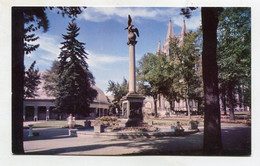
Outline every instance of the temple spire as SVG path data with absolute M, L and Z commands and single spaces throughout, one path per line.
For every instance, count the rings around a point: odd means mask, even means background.
M 170 17 L 168 28 L 167 37 L 166 35 L 166 40 L 174 37 L 174 34 L 172 24 L 171 18 Z
M 162 50 L 161 52 L 161 41 L 159 41 L 158 46 L 157 53 L 156 51 L 156 55 L 157 57 L 160 53 L 161 55 Z
M 179 38 L 180 42 L 180 45 L 183 45 L 184 39 L 187 34 L 187 30 L 185 20 L 183 17 L 183 21 L 181 33 Z
M 169 55 L 169 51 L 170 41 L 173 37 L 174 39 L 174 34 L 172 24 L 171 18 L 170 18 L 168 27 L 168 31 L 166 37 L 162 51 L 162 52 L 166 54 L 167 57 Z
M 186 19 L 183 19 L 183 23 L 181 33 L 182 36 L 185 36 L 187 33 L 186 25 L 185 20 Z

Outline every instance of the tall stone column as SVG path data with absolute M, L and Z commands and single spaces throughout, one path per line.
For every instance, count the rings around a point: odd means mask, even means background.
M 135 66 L 135 45 L 134 43 L 132 44 L 133 43 L 129 44 L 129 93 L 136 93 L 136 81 Z
M 128 94 L 121 99 L 122 103 L 122 105 L 123 115 L 125 119 L 120 122 L 126 126 L 138 126 L 139 123 L 143 120 L 142 109 L 142 108 L 144 97 L 136 92 L 136 85 L 135 56 L 135 46 L 137 42 L 136 39 L 136 35 L 139 36 L 139 32 L 137 28 L 132 28 L 135 26 L 131 24 L 133 22 L 129 14 L 128 17 L 128 26 L 124 29 L 128 31 L 128 40 L 127 44 L 129 47 L 129 87 Z

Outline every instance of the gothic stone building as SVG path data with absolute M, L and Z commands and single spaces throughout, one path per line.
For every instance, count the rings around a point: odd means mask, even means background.
M 175 36 L 173 30 L 171 18 L 169 21 L 167 34 L 162 47 L 161 45 L 161 41 L 159 41 L 158 47 L 157 49 L 156 56 L 169 56 L 170 42 L 172 38 L 176 37 L 180 40 L 180 45 L 182 45 L 184 41 L 184 39 L 188 32 L 187 31 L 185 20 L 183 20 L 182 28 L 180 33 L 179 36 Z M 170 105 L 168 101 L 162 96 L 158 97 L 157 105 L 157 109 L 158 115 L 162 117 L 168 115 L 166 114 L 167 112 L 171 113 L 175 113 L 170 111 Z M 145 98 L 143 105 L 143 112 L 147 115 L 152 115 L 154 112 L 154 105 L 153 98 L 149 96 Z M 187 111 L 186 104 L 184 100 L 180 100 L 179 102 L 174 101 L 174 107 L 175 111 L 180 112 L 186 112 Z M 198 112 L 198 103 L 191 99 L 189 104 L 191 112 L 196 113 Z M 250 111 L 250 108 L 239 105 L 238 104 L 234 111 Z M 220 99 L 220 108 L 223 113 L 223 109 L 224 111 L 223 104 L 221 97 Z M 239 97 L 237 93 L 235 96 L 237 101 L 239 100 Z
M 158 48 L 156 54 L 156 56 L 169 56 L 170 44 L 170 40 L 175 37 L 177 37 L 179 40 L 181 45 L 183 43 L 184 39 L 187 34 L 187 30 L 185 20 L 183 20 L 183 22 L 181 32 L 179 36 L 175 36 L 172 25 L 172 23 L 171 18 L 169 21 L 167 35 L 166 34 L 166 38 L 164 41 L 163 48 L 161 45 L 161 41 L 159 41 Z M 167 115 L 169 113 L 174 113 L 170 111 L 170 104 L 161 94 L 158 98 L 157 105 L 157 109 L 158 115 L 162 117 Z M 146 97 L 144 101 L 143 110 L 146 115 L 152 115 L 154 112 L 154 105 L 153 98 L 151 97 Z M 184 100 L 180 100 L 179 102 L 174 101 L 174 108 L 176 111 L 180 111 L 184 112 L 187 111 L 185 102 Z M 197 111 L 197 104 L 196 102 L 191 100 L 189 104 L 190 106 L 191 111 Z

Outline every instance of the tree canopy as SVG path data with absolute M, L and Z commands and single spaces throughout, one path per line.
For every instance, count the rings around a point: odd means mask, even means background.
M 120 101 L 124 95 L 125 96 L 128 92 L 128 83 L 126 79 L 124 78 L 122 83 L 121 84 L 117 82 L 116 84 L 115 82 L 110 80 L 108 83 L 108 87 L 107 92 L 111 92 L 114 97 L 114 100 L 111 102 L 115 103 L 116 107 L 119 107 L 121 102 Z
M 52 96 L 56 96 L 57 94 L 57 84 L 59 79 L 58 75 L 60 63 L 59 61 L 55 60 L 52 64 L 52 66 L 50 70 L 46 70 L 48 71 L 43 75 L 44 82 L 44 86 L 43 87 L 47 94 L 47 95 Z
M 147 54 L 140 60 L 138 69 L 137 70 L 138 75 L 137 78 L 139 82 L 138 84 L 140 92 L 145 95 L 151 96 L 153 97 L 156 105 L 158 95 L 162 95 L 169 101 L 172 110 L 174 109 L 172 102 L 177 101 L 184 98 L 187 103 L 187 107 L 188 113 L 190 116 L 189 103 L 189 99 L 201 99 L 202 87 L 201 71 L 199 75 L 199 71 L 201 70 L 199 63 L 200 59 L 200 51 L 201 49 L 198 43 L 200 37 L 201 31 L 196 32 L 192 32 L 188 33 L 184 39 L 184 42 L 182 42 L 177 38 L 172 38 L 170 42 L 170 52 L 169 57 L 162 53 L 156 55 L 149 53 Z M 157 110 L 155 109 L 155 115 Z
M 185 41 L 181 43 L 178 38 L 174 38 L 171 40 L 170 49 L 170 62 L 174 69 L 174 74 L 172 78 L 173 82 L 172 83 L 173 88 L 174 86 L 175 91 L 178 95 L 178 96 L 186 101 L 186 106 L 188 111 L 189 119 L 190 117 L 190 111 L 189 100 L 196 99 L 197 99 L 200 94 L 198 89 L 200 88 L 201 84 L 201 75 L 199 75 L 200 61 L 200 52 L 201 48 L 198 46 L 200 46 L 198 42 L 201 33 L 200 30 L 197 32 L 190 32 L 185 36 L 184 40 Z
M 137 74 L 138 86 L 138 91 L 144 95 L 148 96 L 152 96 L 154 100 L 154 109 L 155 117 L 157 117 L 157 101 L 158 95 L 160 95 L 165 89 L 163 88 L 165 88 L 163 83 L 166 81 L 167 77 L 166 75 L 168 74 L 166 70 L 165 69 L 167 68 L 166 63 L 166 57 L 164 56 L 156 56 L 152 53 L 148 53 L 143 56 L 143 57 L 139 62 L 139 66 L 137 70 L 138 76 Z
M 219 80 L 221 92 L 227 95 L 228 97 L 231 119 L 234 119 L 234 107 L 236 106 L 235 93 L 243 96 L 243 104 L 250 107 L 251 85 L 251 13 L 250 8 L 225 8 L 219 18 L 218 35 L 218 53 L 217 59 L 219 71 Z

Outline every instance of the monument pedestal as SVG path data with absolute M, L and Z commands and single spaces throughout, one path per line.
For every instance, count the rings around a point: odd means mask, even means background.
M 129 14 L 128 16 L 128 25 L 126 29 L 128 30 L 128 40 L 127 45 L 129 45 L 129 93 L 121 99 L 122 102 L 123 118 L 120 125 L 123 126 L 127 127 L 132 126 L 138 126 L 143 119 L 142 109 L 143 101 L 145 98 L 141 95 L 136 93 L 136 83 L 135 62 L 135 46 L 137 43 L 136 39 L 136 35 L 139 36 L 139 32 L 137 28 L 133 28 L 131 16 Z
M 138 126 L 140 122 L 144 121 L 143 120 L 143 116 L 142 111 L 143 99 L 144 101 L 145 97 L 139 94 L 135 93 L 128 93 L 127 95 L 122 98 L 122 104 L 123 116 L 124 120 L 122 120 L 123 125 L 126 127 L 134 126 Z

